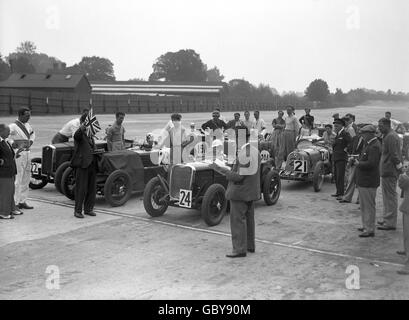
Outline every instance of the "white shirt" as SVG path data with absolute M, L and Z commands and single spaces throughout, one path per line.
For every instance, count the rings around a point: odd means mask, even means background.
M 11 144 L 16 140 L 28 140 L 28 138 L 26 134 L 22 131 L 16 123 L 12 123 L 9 125 L 10 131 L 9 141 Z M 35 133 L 32 128 L 30 124 L 28 122 L 24 124 L 23 124 L 27 130 L 31 135 L 29 140 L 34 142 L 35 138 Z
M 74 119 L 73 119 L 66 123 L 59 132 L 61 134 L 69 138 L 71 138 L 76 131 L 80 128 L 80 119 L 78 118 Z
M 265 121 L 262 119 L 260 119 L 256 120 L 256 118 L 253 122 L 253 129 L 258 129 L 256 130 L 260 133 L 266 128 Z

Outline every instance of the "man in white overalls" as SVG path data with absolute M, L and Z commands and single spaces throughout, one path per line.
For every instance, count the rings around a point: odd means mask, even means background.
M 31 110 L 27 107 L 21 107 L 18 111 L 18 119 L 13 123 L 9 125 L 10 129 L 10 134 L 9 138 L 16 155 L 16 159 L 17 173 L 15 181 L 15 195 L 14 197 L 16 205 L 19 209 L 33 209 L 33 207 L 27 204 L 27 202 L 31 172 L 30 149 L 35 139 L 35 134 L 32 128 L 28 122 L 31 116 Z

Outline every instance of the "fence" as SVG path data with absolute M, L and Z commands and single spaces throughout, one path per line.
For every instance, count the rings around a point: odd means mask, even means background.
M 254 110 L 277 110 L 283 108 L 287 105 L 292 105 L 296 107 L 305 106 L 308 104 L 294 97 L 285 97 L 275 96 L 274 101 L 264 102 L 254 100 L 238 99 L 225 99 L 221 97 L 175 96 L 154 96 L 132 95 L 80 95 L 72 93 L 50 92 L 42 92 L 19 90 L 0 89 L 0 115 L 9 115 L 16 114 L 18 109 L 22 106 L 31 106 L 33 114 L 78 114 L 83 109 L 92 105 L 95 113 L 103 114 L 121 111 L 128 113 L 171 113 L 178 112 L 182 113 L 193 112 L 210 112 L 219 106 L 224 111 L 243 111 L 247 109 Z

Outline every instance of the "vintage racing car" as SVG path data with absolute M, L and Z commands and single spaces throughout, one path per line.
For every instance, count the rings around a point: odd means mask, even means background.
M 126 203 L 134 192 L 141 192 L 145 189 L 146 183 L 156 176 L 165 176 L 167 171 L 166 162 L 168 150 L 158 150 L 150 151 L 137 148 L 129 148 L 131 149 L 111 152 L 101 152 L 98 156 L 98 168 L 96 180 L 97 186 L 97 194 L 104 196 L 106 201 L 112 206 L 120 206 Z M 75 199 L 75 170 L 69 166 L 65 170 L 62 176 L 61 183 L 61 188 L 64 195 L 71 200 Z
M 228 207 L 228 202 L 225 197 L 225 193 L 228 181 L 225 176 L 215 171 L 209 167 L 211 161 L 205 161 L 207 160 L 181 164 L 172 165 L 166 180 L 163 176 L 158 176 L 151 179 L 146 186 L 143 197 L 143 201 L 146 212 L 153 217 L 158 217 L 164 214 L 169 206 L 181 207 L 200 210 L 202 218 L 210 227 L 219 224 L 223 218 Z M 261 152 L 262 161 L 260 172 L 261 191 L 264 200 L 267 205 L 273 205 L 278 201 L 281 190 L 281 183 L 279 175 L 273 168 L 273 161 L 266 150 Z
M 320 191 L 324 182 L 325 176 L 332 173 L 332 167 L 330 159 L 330 153 L 329 148 L 325 146 L 322 140 L 317 135 L 299 140 L 296 146 L 296 149 L 289 154 L 286 162 L 285 169 L 279 171 L 280 178 L 284 180 L 303 181 L 312 181 L 315 193 L 316 192 Z
M 29 185 L 30 189 L 40 189 L 44 187 L 49 183 L 54 183 L 56 188 L 60 192 L 62 192 L 61 183 L 62 176 L 65 170 L 69 167 L 71 158 L 74 150 L 74 141 L 68 141 L 70 142 L 47 145 L 42 148 L 42 158 L 36 157 L 31 159 L 31 177 Z M 106 141 L 100 140 L 96 140 L 96 148 L 101 149 L 108 150 Z M 125 147 L 129 148 L 133 147 L 133 140 L 125 140 Z

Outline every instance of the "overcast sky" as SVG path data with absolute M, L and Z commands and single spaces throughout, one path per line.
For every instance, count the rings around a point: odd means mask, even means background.
M 38 51 L 54 56 L 71 65 L 80 61 L 83 56 L 97 55 L 108 58 L 113 62 L 117 81 L 137 77 L 147 79 L 152 71 L 152 65 L 157 57 L 164 53 L 181 49 L 194 49 L 209 67 L 218 66 L 227 81 L 236 78 L 244 78 L 254 84 L 264 83 L 283 91 L 303 91 L 314 78 L 321 78 L 327 81 L 332 92 L 337 86 L 346 91 L 352 88 L 365 87 L 380 90 L 409 91 L 409 0 L 233 0 L 208 0 L 204 1 L 186 0 L 114 0 L 0 0 L 0 53 L 4 56 L 15 50 L 21 41 L 30 40 L 37 45 Z

